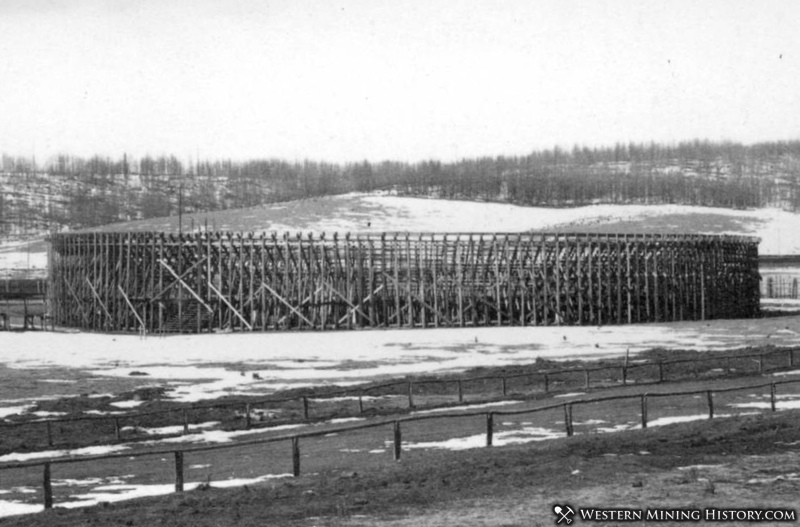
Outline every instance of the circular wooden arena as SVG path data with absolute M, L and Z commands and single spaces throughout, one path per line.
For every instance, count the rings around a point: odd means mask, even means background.
M 758 238 L 726 236 L 522 233 L 512 234 L 415 234 L 303 235 L 200 233 L 180 236 L 157 233 L 54 234 L 50 239 L 49 291 L 55 325 L 106 331 L 197 332 L 224 330 L 320 330 L 367 327 L 435 327 L 545 325 L 589 325 L 753 317 L 759 314 Z

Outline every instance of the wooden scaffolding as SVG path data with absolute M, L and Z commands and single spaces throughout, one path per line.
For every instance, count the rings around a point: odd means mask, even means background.
M 50 287 L 52 314 L 57 325 L 104 331 L 180 332 L 351 329 L 365 327 L 449 327 L 571 324 L 588 325 L 752 317 L 759 314 L 758 239 L 732 236 L 527 233 L 509 234 L 397 234 L 319 235 L 200 233 L 182 236 L 158 233 L 54 234 L 50 239 Z

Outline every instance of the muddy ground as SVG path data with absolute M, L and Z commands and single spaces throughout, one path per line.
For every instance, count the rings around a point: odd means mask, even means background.
M 276 525 L 299 526 L 361 526 L 376 525 L 401 526 L 554 525 L 553 505 L 647 508 L 762 507 L 797 508 L 800 491 L 800 412 L 792 412 L 706 421 L 612 434 L 592 434 L 539 443 L 455 452 L 439 451 L 415 451 L 400 461 L 362 472 L 358 467 L 345 471 L 337 470 L 240 489 L 217 489 L 213 486 L 180 494 L 70 510 L 56 509 L 33 515 L 10 517 L 0 521 L 2 526 L 145 525 L 193 526 L 253 526 Z

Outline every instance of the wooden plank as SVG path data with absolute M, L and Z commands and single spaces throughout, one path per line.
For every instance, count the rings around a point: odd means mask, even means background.
M 308 324 L 309 326 L 314 327 L 314 323 L 310 320 L 293 306 L 277 292 L 266 284 L 267 283 L 261 282 L 261 287 L 265 288 L 269 292 L 277 299 Z
M 169 271 L 172 276 L 176 278 L 183 287 L 204 307 L 211 313 L 213 313 L 213 309 L 204 302 L 195 291 L 192 290 L 183 280 L 179 278 L 176 272 L 167 264 L 162 260 L 159 261 L 159 264 Z
M 210 290 L 213 291 L 240 320 L 251 332 L 253 328 L 251 324 L 244 317 L 239 310 L 237 310 L 221 292 L 209 282 L 207 284 Z

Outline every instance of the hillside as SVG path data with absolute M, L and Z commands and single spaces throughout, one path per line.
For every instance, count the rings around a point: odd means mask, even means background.
M 279 160 L 181 162 L 173 157 L 130 159 L 55 157 L 43 163 L 4 155 L 0 159 L 0 241 L 29 238 L 54 230 L 89 228 L 119 222 L 232 209 L 360 191 L 386 191 L 405 196 L 416 196 L 546 207 L 571 207 L 600 204 L 685 205 L 736 209 L 769 207 L 795 211 L 800 201 L 800 141 L 744 146 L 740 144 L 695 142 L 672 145 L 617 145 L 607 148 L 536 151 L 527 156 L 469 159 L 448 163 L 435 161 L 335 164 L 307 161 L 289 163 Z
M 776 209 L 737 210 L 720 208 L 673 205 L 595 205 L 567 208 L 525 207 L 507 204 L 407 197 L 384 193 L 352 193 L 343 195 L 304 199 L 240 209 L 186 214 L 180 219 L 176 216 L 110 224 L 85 230 L 113 232 L 131 231 L 196 232 L 203 230 L 241 232 L 369 232 L 514 232 L 552 230 L 567 232 L 638 232 L 724 234 L 756 236 L 762 239 L 759 249 L 760 254 L 800 254 L 800 214 Z M 23 274 L 26 269 L 42 275 L 46 266 L 46 246 L 38 236 L 31 243 L 7 242 L 0 246 L 0 268 L 7 274 Z

